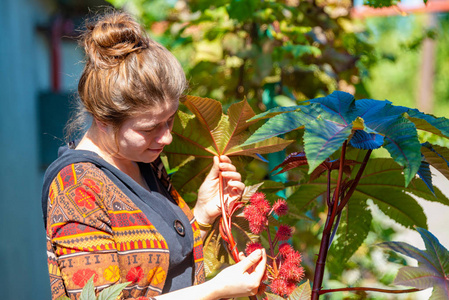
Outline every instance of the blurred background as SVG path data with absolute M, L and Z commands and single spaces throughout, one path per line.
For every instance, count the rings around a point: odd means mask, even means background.
M 57 157 L 57 148 L 64 143 L 64 127 L 74 103 L 77 81 L 83 68 L 83 53 L 76 41 L 77 32 L 88 14 L 112 5 L 124 7 L 139 18 L 149 31 L 150 35 L 170 49 L 182 63 L 190 82 L 190 94 L 218 99 L 226 106 L 245 97 L 256 110 L 261 111 L 276 105 L 291 105 L 298 101 L 329 94 L 336 89 L 353 93 L 356 98 L 388 99 L 395 104 L 414 107 L 438 117 L 449 116 L 449 1 L 428 0 L 427 6 L 420 0 L 383 0 L 375 2 L 376 8 L 366 6 L 360 1 L 331 0 L 313 1 L 289 0 L 282 1 L 228 0 L 207 1 L 203 0 L 182 1 L 172 0 L 114 0 L 110 3 L 100 0 L 0 0 L 0 198 L 0 287 L 1 299 L 50 299 L 45 250 L 45 238 L 40 199 L 42 180 L 46 167 Z M 427 214 L 429 228 L 445 247 L 449 246 L 449 235 L 446 230 L 449 207 L 419 200 Z M 379 213 L 376 223 L 378 235 L 412 243 L 422 249 L 423 244 L 415 231 L 395 225 Z M 386 283 L 397 269 L 370 265 L 364 273 L 348 272 L 334 279 L 349 284 L 362 284 L 361 278 L 367 274 L 387 275 Z M 438 174 L 435 184 L 448 196 L 448 182 Z M 401 299 L 428 299 L 427 290 Z M 371 264 L 377 258 L 370 252 L 358 254 Z M 369 299 L 399 299 L 375 295 Z M 448 146 L 447 140 L 437 140 L 441 145 Z M 334 299 L 354 296 L 340 295 Z

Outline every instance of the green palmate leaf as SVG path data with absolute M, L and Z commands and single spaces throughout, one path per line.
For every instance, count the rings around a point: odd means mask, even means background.
M 379 244 L 379 246 L 395 251 L 415 259 L 418 261 L 418 267 L 401 267 L 394 282 L 395 284 L 415 287 L 419 289 L 424 289 L 433 287 L 433 291 L 430 299 L 434 300 L 445 299 L 449 299 L 449 253 L 445 247 L 440 244 L 437 238 L 428 231 L 422 228 L 417 228 L 425 244 L 426 250 L 420 250 L 408 244 L 399 242 L 387 242 Z
M 311 183 L 305 183 L 301 184 L 297 190 L 292 194 L 288 198 L 288 202 L 294 204 L 289 208 L 290 212 L 295 211 L 304 213 L 310 209 L 317 204 L 316 200 L 321 196 L 325 195 L 327 188 L 326 183 L 323 179 L 319 179 Z
M 449 205 L 449 200 L 439 189 L 435 188 L 435 195 L 429 190 L 424 182 L 417 178 L 413 179 L 407 189 L 404 188 L 402 170 L 392 159 L 382 158 L 373 158 L 368 163 L 357 187 L 348 203 L 348 207 L 343 212 L 339 228 L 337 232 L 338 238 L 332 248 L 333 253 L 329 258 L 336 257 L 336 259 L 330 261 L 332 267 L 349 258 L 358 248 L 368 233 L 371 216 L 366 206 L 366 200 L 370 199 L 388 216 L 400 224 L 407 227 L 419 226 L 426 227 L 426 217 L 422 208 L 409 193 L 427 200 Z M 319 197 L 326 197 L 326 178 L 320 177 L 311 182 L 306 182 L 299 185 L 296 191 L 288 197 L 287 201 L 290 203 L 291 213 L 295 214 L 307 211 L 317 204 Z M 348 154 L 348 159 L 356 159 L 362 150 L 352 151 Z M 333 172 L 331 186 L 332 192 L 335 188 L 337 172 Z M 360 167 L 355 164 L 353 174 Z
M 187 96 L 184 103 L 194 115 L 190 115 L 179 111 L 173 129 L 173 140 L 171 144 L 165 147 L 164 151 L 171 169 L 181 167 L 173 176 L 173 184 L 178 190 L 194 191 L 199 187 L 206 174 L 206 169 L 211 167 L 213 155 L 229 155 L 241 174 L 243 171 L 236 163 L 237 157 L 246 156 L 254 158 L 260 158 L 256 155 L 281 151 L 292 142 L 277 138 L 266 139 L 262 142 L 242 147 L 241 145 L 251 133 L 248 128 L 255 122 L 246 122 L 255 115 L 246 100 L 231 105 L 228 111 L 228 115 L 223 114 L 221 103 L 209 98 Z
M 251 122 L 269 118 L 271 118 L 277 115 L 285 113 L 297 111 L 306 106 L 302 105 L 299 105 L 297 106 L 291 106 L 285 107 L 281 106 L 275 107 L 257 115 L 249 119 L 248 122 Z
M 206 276 L 210 276 L 214 274 L 217 270 L 221 268 L 226 261 L 230 262 L 232 258 L 226 252 L 220 251 L 223 247 L 222 246 L 222 241 L 221 237 L 219 233 L 219 223 L 215 222 L 213 227 L 204 242 L 203 252 L 204 258 L 204 264 L 205 268 Z
M 428 231 L 422 228 L 417 228 L 417 230 L 420 234 L 425 244 L 426 250 L 429 255 L 429 260 L 431 264 L 439 273 L 444 274 L 444 276 L 448 281 L 449 277 L 449 252 L 444 246 L 440 244 L 437 238 Z
M 254 154 L 264 154 L 276 152 L 283 150 L 287 146 L 293 142 L 293 141 L 281 139 L 282 138 L 272 137 L 272 138 L 246 146 L 236 146 L 228 150 L 226 154 L 230 156 L 243 155 L 254 157 L 258 157 Z
M 289 297 L 288 299 L 291 300 L 309 300 L 311 296 L 311 287 L 308 279 L 306 282 L 305 282 L 295 289 Z
M 232 131 L 232 136 L 240 134 L 251 126 L 256 121 L 249 122 L 247 121 L 256 115 L 250 106 L 247 101 L 240 101 L 242 102 L 235 103 L 230 106 L 227 112 L 229 117 L 230 128 Z
M 352 146 L 362 149 L 375 149 L 383 146 L 397 163 L 403 167 L 405 180 L 405 186 L 408 186 L 417 173 L 421 166 L 421 147 L 417 134 L 417 129 L 428 131 L 448 138 L 449 130 L 449 121 L 445 118 L 437 118 L 406 107 L 392 105 L 390 101 L 382 101 L 370 99 L 355 100 L 351 94 L 337 91 L 327 96 L 310 100 L 310 105 L 275 108 L 252 118 L 254 120 L 270 118 L 266 123 L 259 128 L 251 138 L 246 141 L 244 145 L 259 141 L 305 127 L 304 140 L 304 147 L 309 163 L 309 172 L 313 171 L 315 167 L 341 147 L 345 140 L 349 140 Z
M 266 139 L 278 136 L 289 132 L 302 127 L 308 118 L 299 111 L 292 112 L 274 116 L 258 129 L 255 132 L 243 145 L 244 146 L 249 145 L 266 140 Z
M 96 300 L 95 288 L 94 285 L 93 280 L 95 275 L 93 275 L 86 283 L 82 290 L 82 291 L 80 295 L 80 300 Z
M 420 167 L 417 174 L 418 174 L 422 181 L 426 184 L 430 191 L 431 190 L 433 194 L 434 192 L 434 190 L 432 182 L 432 176 L 430 168 L 430 164 L 424 160 L 422 160 L 421 163 Z
M 371 199 L 384 213 L 397 222 L 409 228 L 415 225 L 423 227 L 427 227 L 426 222 L 426 217 L 422 208 L 413 197 L 405 193 L 406 191 L 403 186 L 401 170 L 391 159 L 371 159 L 368 163 L 360 181 L 353 196 Z M 415 190 L 428 199 L 434 199 L 433 195 L 423 183 L 418 179 L 413 179 L 413 184 L 411 184 Z M 417 183 L 419 180 L 421 184 Z
M 216 100 L 208 98 L 204 98 L 193 96 L 188 95 L 183 102 L 189 109 L 198 119 L 205 128 L 211 133 L 217 126 L 222 116 L 222 106 L 220 102 Z
M 421 146 L 418 140 L 416 128 L 413 123 L 402 117 L 399 118 L 391 122 L 386 122 L 376 128 L 377 131 L 385 135 L 385 141 L 384 146 L 389 152 L 392 158 L 399 164 L 404 167 L 405 185 L 408 185 L 417 172 L 421 164 L 421 155 L 420 150 Z
M 116 284 L 105 289 L 101 291 L 98 297 L 98 300 L 116 300 L 119 296 L 122 291 L 126 286 L 130 284 L 130 282 L 126 282 L 124 283 Z
M 317 118 L 323 110 L 317 103 L 313 103 L 310 105 L 306 105 L 294 107 L 278 108 L 280 109 L 275 108 L 265 113 L 263 113 L 248 121 L 259 119 L 265 116 L 271 118 L 257 130 L 254 133 L 243 145 L 249 145 L 276 136 L 281 135 L 300 128 Z M 259 118 L 258 116 L 263 116 Z
M 309 166 L 309 174 L 327 158 L 340 148 L 344 141 L 348 139 L 352 131 L 352 122 L 346 125 L 322 119 L 317 119 L 307 124 L 304 135 L 304 148 Z
M 215 150 L 213 141 L 210 134 L 199 121 L 199 120 L 192 115 L 187 114 L 179 110 L 175 118 L 173 130 L 172 129 L 173 142 L 164 148 L 164 152 L 169 158 L 170 167 L 174 167 L 179 165 L 184 162 L 184 160 L 191 156 L 210 158 L 217 154 L 216 150 Z M 196 130 L 192 130 L 193 127 Z
M 421 289 L 426 289 L 434 286 L 435 282 L 437 282 L 441 279 L 437 273 L 429 270 L 428 269 L 412 267 L 405 266 L 400 269 L 394 281 L 394 284 L 415 287 Z
M 426 160 L 430 165 L 436 169 L 444 176 L 449 180 L 449 162 L 447 158 L 449 158 L 449 149 L 447 148 L 436 145 L 433 145 L 429 143 L 424 143 L 421 148 L 421 152 L 424 156 Z
M 172 184 L 176 187 L 178 191 L 187 192 L 196 192 L 199 187 L 203 181 L 205 176 L 210 170 L 213 163 L 212 159 L 196 159 L 190 161 L 186 164 L 181 167 L 178 171 L 173 174 L 172 179 Z
M 366 186 L 357 189 L 357 192 L 372 200 L 380 209 L 385 214 L 400 224 L 408 228 L 411 228 L 415 225 L 425 227 L 427 227 L 427 219 L 422 208 L 414 198 L 394 188 L 388 188 L 381 192 L 375 190 L 379 188 L 370 188 Z M 384 196 L 387 194 L 388 192 L 388 196 Z
M 330 116 L 335 116 L 340 118 L 339 123 L 342 123 L 346 125 L 353 122 L 356 118 L 355 111 L 356 107 L 354 98 L 351 94 L 339 91 L 334 91 L 333 93 L 325 97 L 317 98 L 309 101 L 312 103 L 320 103 L 324 110 L 330 113 Z
M 265 183 L 263 182 L 259 183 L 254 185 L 246 186 L 242 194 L 241 199 L 242 202 L 247 203 L 250 199 L 253 194 L 257 192 L 257 190 Z
M 358 196 L 353 196 L 342 212 L 340 223 L 337 233 L 337 238 L 331 246 L 329 258 L 329 263 L 334 266 L 334 270 L 339 270 L 346 262 L 357 250 L 360 247 L 367 236 L 370 229 L 372 217 L 370 211 L 366 202 L 366 198 Z
M 408 111 L 404 116 L 414 123 L 419 130 L 427 131 L 442 137 L 449 137 L 449 120 L 443 117 L 437 118 L 431 115 L 423 113 L 415 109 Z
M 225 147 L 231 143 L 232 133 L 233 133 L 230 124 L 229 120 L 227 116 L 223 115 L 217 127 L 211 132 L 217 151 L 217 153 L 225 153 Z

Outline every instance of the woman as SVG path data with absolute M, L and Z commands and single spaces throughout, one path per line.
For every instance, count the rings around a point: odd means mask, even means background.
M 218 179 L 220 171 L 227 183 L 226 196 L 238 200 L 244 188 L 240 175 L 227 156 L 215 157 L 213 167 L 200 188 L 197 201 L 193 212 L 171 186 L 159 156 L 165 146 L 172 141 L 171 131 L 179 100 L 186 87 L 186 79 L 180 64 L 169 51 L 146 36 L 138 23 L 126 13 L 111 12 L 89 24 L 81 39 L 86 53 L 86 65 L 79 82 L 78 90 L 83 109 L 93 117 L 91 125 L 78 144 L 66 149 L 46 172 L 43 191 L 43 207 L 47 232 L 47 249 L 51 287 L 53 300 L 65 294 L 77 300 L 83 287 L 92 276 L 98 291 L 119 282 L 131 282 L 123 291 L 124 299 L 215 299 L 254 295 L 258 288 L 265 269 L 266 256 L 264 251 L 256 251 L 239 263 L 226 269 L 206 283 L 204 277 L 202 239 L 219 213 Z

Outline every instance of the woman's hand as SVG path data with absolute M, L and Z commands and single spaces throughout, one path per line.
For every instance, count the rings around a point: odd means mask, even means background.
M 265 272 L 267 256 L 264 249 L 260 249 L 253 252 L 247 257 L 241 256 L 242 260 L 238 263 L 227 268 L 222 271 L 212 279 L 201 284 L 189 287 L 155 297 L 155 299 L 162 300 L 175 300 L 179 299 L 188 300 L 215 300 L 225 298 L 232 298 L 237 297 L 252 296 L 257 293 Z
M 237 200 L 240 198 L 245 186 L 243 182 L 241 182 L 241 175 L 237 172 L 235 167 L 227 156 L 223 155 L 219 157 L 214 157 L 213 166 L 199 190 L 197 202 L 194 209 L 196 219 L 200 222 L 206 224 L 212 224 L 216 218 L 221 212 L 220 208 L 219 179 L 219 173 L 221 172 L 223 179 L 224 195 L 224 199 L 230 202 Z
M 218 294 L 219 298 L 232 298 L 237 297 L 252 296 L 256 294 L 258 290 L 265 272 L 267 258 L 266 257 L 265 249 L 260 249 L 253 252 L 247 257 L 242 259 L 240 262 L 225 269 L 212 279 L 210 282 L 214 287 L 215 292 Z

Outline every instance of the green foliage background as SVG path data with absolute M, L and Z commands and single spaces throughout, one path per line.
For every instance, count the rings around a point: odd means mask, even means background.
M 439 117 L 449 115 L 449 62 L 449 14 L 445 13 L 435 14 L 436 25 L 433 29 L 426 26 L 426 15 L 415 15 L 368 18 L 365 23 L 367 30 L 371 31 L 370 41 L 378 51 L 382 52 L 386 59 L 381 60 L 370 69 L 369 76 L 364 79 L 365 86 L 372 99 L 387 99 L 398 105 L 416 107 L 416 102 L 419 83 L 419 71 L 421 59 L 423 38 L 429 36 L 434 38 L 436 42 L 434 89 L 434 114 Z

